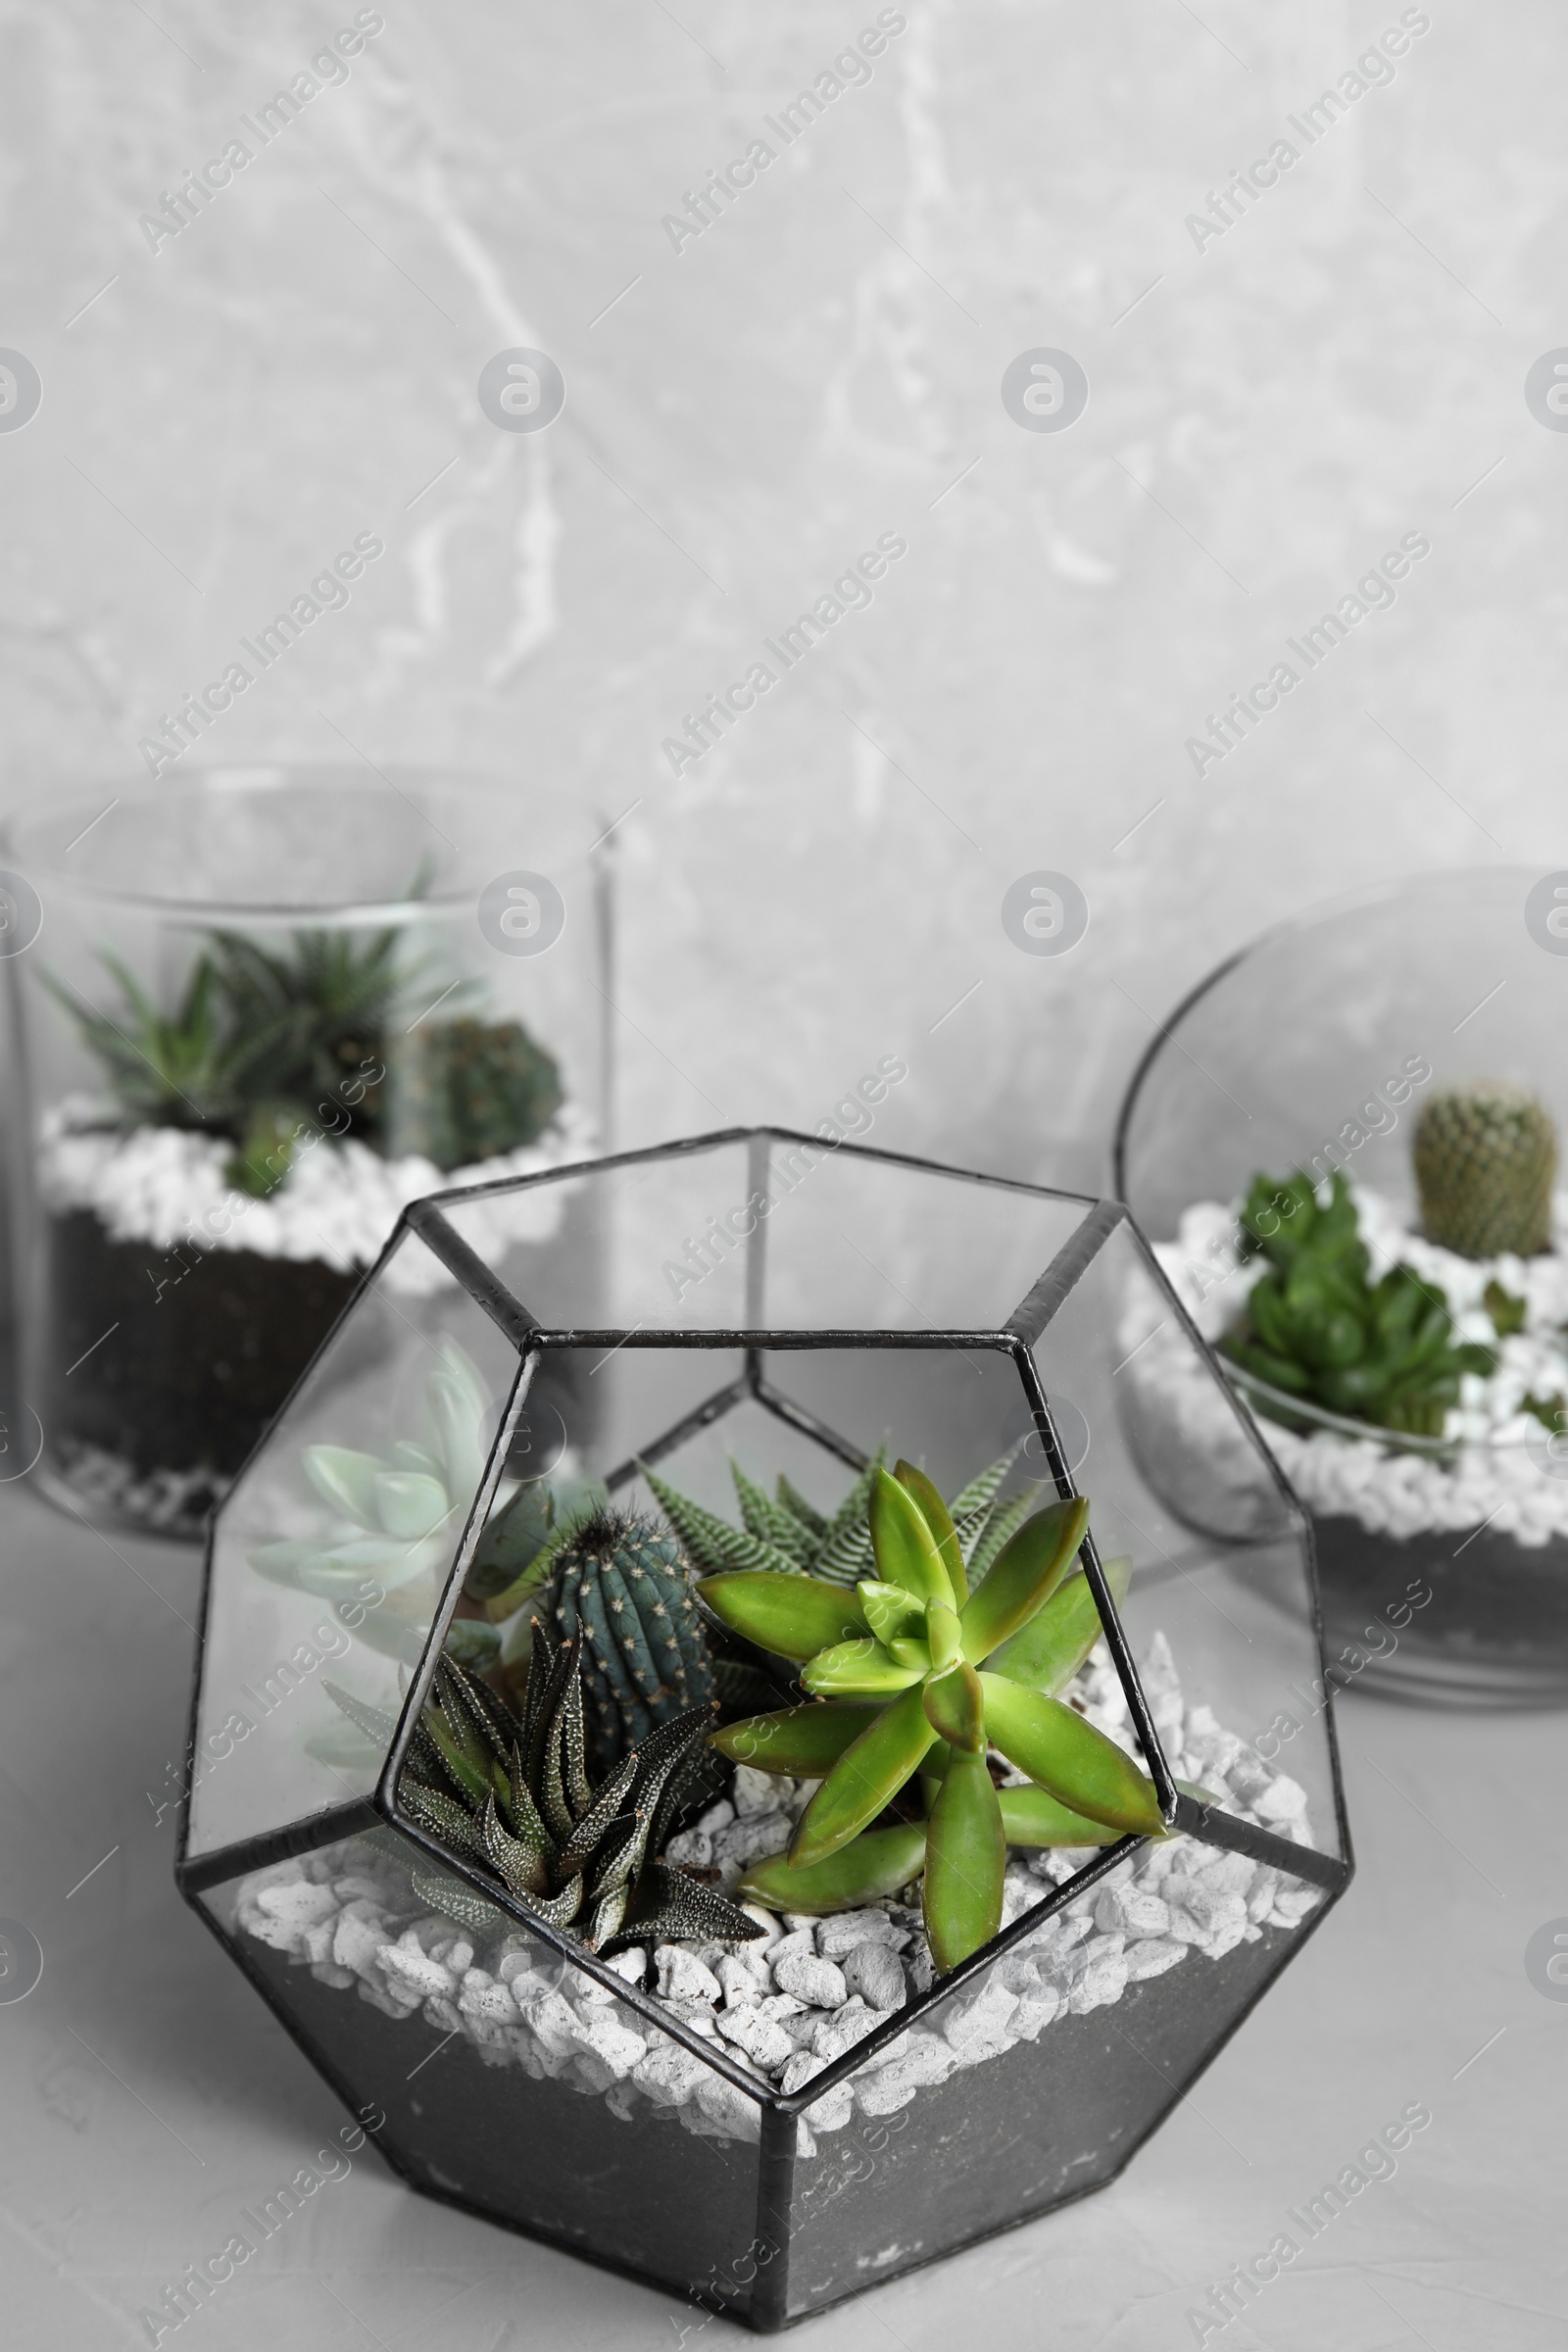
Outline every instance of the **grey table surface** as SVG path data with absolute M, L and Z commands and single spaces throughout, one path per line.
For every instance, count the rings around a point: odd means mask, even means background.
M 1101 2194 L 806 2324 L 795 2339 L 823 2347 L 889 2343 L 915 2352 L 961 2341 L 1137 2349 L 1196 2343 L 1208 2285 L 1253 2255 L 1402 2108 L 1422 2102 L 1433 2122 L 1224 2330 L 1203 2333 L 1227 2352 L 1561 2347 L 1568 2341 L 1568 2260 L 1561 2208 L 1568 2180 L 1568 2006 L 1538 1991 L 1524 1965 L 1530 1936 L 1568 1911 L 1560 1802 L 1566 1744 L 1560 1716 L 1454 1717 L 1395 1708 L 1352 1694 L 1339 1711 L 1359 1873 L 1343 1903 L 1124 2178 Z M 25 1924 L 45 1954 L 36 1988 L 0 2008 L 5 2129 L 0 2144 L 0 2337 L 9 2352 L 151 2343 L 143 2312 L 341 2125 L 339 2106 L 172 1887 L 173 1809 L 156 1815 L 182 1734 L 201 1577 L 194 1551 L 97 1534 L 55 1513 L 21 1485 L 0 1492 L 0 1916 Z M 368 2147 L 176 2332 L 220 2352 L 272 2345 L 443 2347 L 478 2352 L 551 2344 L 643 2352 L 742 2339 L 732 2326 L 409 2193 Z

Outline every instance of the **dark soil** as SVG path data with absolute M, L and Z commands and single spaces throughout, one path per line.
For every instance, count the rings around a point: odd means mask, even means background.
M 84 1445 L 114 1455 L 141 1478 L 161 1470 L 216 1472 L 224 1482 L 238 1471 L 356 1288 L 358 1276 L 336 1272 L 321 1261 L 272 1257 L 246 1250 L 161 1250 L 149 1243 L 114 1241 L 93 1211 L 74 1210 L 51 1220 L 52 1359 L 43 1417 L 51 1439 L 66 1457 Z

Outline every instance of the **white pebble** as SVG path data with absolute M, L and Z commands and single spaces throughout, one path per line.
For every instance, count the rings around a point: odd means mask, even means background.
M 821 2008 L 836 2009 L 846 2001 L 849 1989 L 843 1972 L 829 1960 L 801 1953 L 772 1963 L 773 1981 L 780 1989 L 792 1993 L 806 2004 Z
M 655 1949 L 655 1960 L 658 1971 L 658 1991 L 662 1998 L 678 2001 L 717 2002 L 722 1989 L 717 1979 L 686 1946 L 668 1943 Z
M 904 1971 L 898 1956 L 887 1943 L 866 1941 L 856 1945 L 842 1956 L 842 1976 L 848 1990 L 858 1993 L 872 2006 L 883 2009 L 901 2007 L 906 1997 Z

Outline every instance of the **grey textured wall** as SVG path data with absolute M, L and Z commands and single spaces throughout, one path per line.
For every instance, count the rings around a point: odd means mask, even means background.
M 141 738 L 361 531 L 382 536 L 387 555 L 213 726 L 206 756 L 460 760 L 621 824 L 623 1129 L 636 1140 L 768 1112 L 813 1122 L 883 1054 L 911 1065 L 878 1121 L 886 1140 L 1013 1169 L 1099 1178 L 1113 1101 L 1157 1015 L 1224 951 L 1301 904 L 1413 867 L 1561 859 L 1562 438 L 1526 408 L 1526 369 L 1568 335 L 1562 281 L 1564 23 L 1540 0 L 1477 9 L 1123 0 L 1083 7 L 910 0 L 880 55 L 788 145 L 763 125 L 878 20 L 876 7 L 606 0 L 592 10 L 384 0 L 384 27 L 173 236 L 140 222 L 356 17 L 352 6 L 13 3 L 4 8 L 4 342 L 37 367 L 43 406 L 0 445 L 6 804 L 24 805 L 82 774 L 135 784 Z M 701 760 L 661 747 L 884 533 L 908 552 Z M 1196 765 L 1187 742 L 1409 533 L 1431 551 L 1227 757 Z M 514 346 L 543 348 L 564 373 L 566 408 L 545 432 L 499 431 L 475 399 L 480 368 Z M 999 392 L 1007 363 L 1037 346 L 1066 350 L 1088 373 L 1089 408 L 1066 431 L 1021 430 Z M 1003 894 L 1038 868 L 1072 876 L 1092 918 L 1069 955 L 1022 955 L 1003 929 Z M 776 157 L 702 234 L 674 236 L 662 218 L 760 136 Z M 1219 234 L 1187 220 L 1282 138 L 1298 157 Z M 1396 61 L 1353 71 L 1382 33 L 1409 29 Z M 1344 110 L 1291 129 L 1327 88 Z

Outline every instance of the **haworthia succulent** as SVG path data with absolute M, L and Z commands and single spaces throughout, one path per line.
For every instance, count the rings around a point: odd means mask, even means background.
M 776 1481 L 776 1498 L 780 1505 L 820 1544 L 827 1535 L 829 1520 L 804 1497 L 785 1475 L 780 1472 Z
M 745 1526 L 754 1537 L 779 1550 L 804 1571 L 810 1566 L 818 1545 L 808 1530 L 784 1507 L 747 1478 L 737 1462 L 731 1461 L 730 1468 Z
M 436 1775 L 424 1772 L 410 1758 L 399 1781 L 398 1801 L 410 1821 L 491 1876 L 517 1902 L 600 1951 L 692 1936 L 740 1942 L 762 1931 L 730 1901 L 660 1860 L 663 1842 L 701 1757 L 712 1711 L 696 1706 L 659 1726 L 595 1785 L 587 1776 L 582 1749 L 578 1642 L 571 1639 L 556 1650 L 542 1625 L 537 1632 L 523 1715 L 518 1720 L 487 1687 L 448 1658 L 440 1660 L 423 1721 L 428 1752 L 441 1760 Z M 488 1928 L 506 1917 L 462 1882 L 416 1873 L 419 1897 L 467 1927 Z
M 743 1530 L 739 1530 L 675 1491 L 646 1465 L 641 1466 L 642 1476 L 668 1518 L 694 1565 L 706 1573 L 714 1574 L 732 1570 L 756 1570 L 791 1574 L 798 1565 L 788 1553 Z

